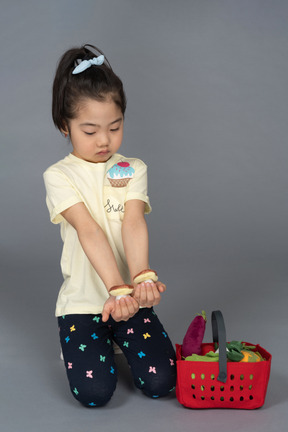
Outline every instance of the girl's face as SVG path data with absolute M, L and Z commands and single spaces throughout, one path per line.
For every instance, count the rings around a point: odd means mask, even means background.
M 121 145 L 123 136 L 123 115 L 120 109 L 111 98 L 102 102 L 92 99 L 87 99 L 82 102 L 79 108 L 77 117 L 69 121 L 69 131 L 63 131 L 70 134 L 70 138 L 73 148 L 72 154 L 77 157 L 86 161 L 94 163 L 102 163 L 107 161 L 113 154 L 117 152 Z

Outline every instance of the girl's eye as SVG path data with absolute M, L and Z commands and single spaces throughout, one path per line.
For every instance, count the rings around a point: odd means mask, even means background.
M 87 135 L 94 135 L 96 133 L 94 132 L 90 133 L 86 132 L 83 132 Z
M 115 132 L 119 130 L 120 128 L 119 126 L 118 128 L 112 129 L 110 129 L 111 132 Z

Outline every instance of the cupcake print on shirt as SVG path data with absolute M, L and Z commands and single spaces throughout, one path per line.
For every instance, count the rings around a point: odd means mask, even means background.
M 128 162 L 119 162 L 119 163 L 112 165 L 114 166 L 108 170 L 107 176 L 109 180 L 112 187 L 116 187 L 118 188 L 127 186 L 128 182 L 130 181 L 133 176 L 135 172 L 134 168 L 132 168 Z

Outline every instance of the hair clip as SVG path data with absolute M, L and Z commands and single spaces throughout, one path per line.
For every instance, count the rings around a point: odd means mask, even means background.
M 85 60 L 81 61 L 81 62 L 72 72 L 72 74 L 77 74 L 81 73 L 92 66 L 92 65 L 99 66 L 103 64 L 104 62 L 104 55 L 100 55 L 100 56 L 92 58 L 93 59 Z

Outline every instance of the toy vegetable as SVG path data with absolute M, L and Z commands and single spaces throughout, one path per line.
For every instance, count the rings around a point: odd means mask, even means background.
M 201 346 L 204 336 L 206 325 L 206 320 L 207 322 L 205 311 L 202 311 L 202 313 L 197 315 L 193 320 L 190 325 L 183 340 L 182 347 L 182 356 L 185 357 L 190 356 L 193 354 L 201 355 Z
M 256 347 L 251 345 L 246 345 L 246 343 L 239 341 L 232 341 L 226 344 L 226 352 L 228 361 L 237 362 L 259 362 L 264 360 L 260 353 L 256 351 L 255 352 Z
M 216 353 L 212 351 L 211 351 L 204 355 L 205 356 L 201 355 L 193 354 L 192 355 L 185 358 L 185 361 L 193 361 L 212 362 L 219 362 L 219 353 Z
M 264 360 L 262 356 L 258 352 L 246 351 L 244 350 L 240 352 L 244 355 L 242 356 L 244 356 L 242 360 L 239 361 L 241 362 L 259 362 Z

